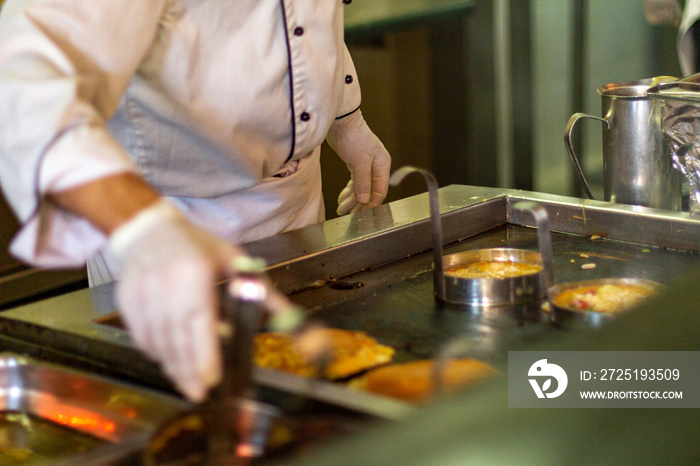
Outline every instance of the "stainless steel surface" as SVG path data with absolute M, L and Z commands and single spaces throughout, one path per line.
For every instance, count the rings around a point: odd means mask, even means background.
M 646 94 L 651 98 L 660 100 L 671 101 L 676 101 L 690 103 L 696 103 L 700 104 L 700 73 L 698 73 L 678 80 L 673 80 L 656 83 L 648 89 Z
M 56 463 L 65 460 L 67 464 L 101 464 L 108 459 L 123 457 L 143 446 L 148 438 L 164 420 L 183 409 L 187 404 L 177 399 L 148 389 L 141 388 L 10 353 L 0 353 L 0 410 L 4 413 L 20 413 L 64 427 L 69 430 L 90 436 L 104 442 L 87 451 L 71 453 L 70 457 L 46 457 L 46 452 L 34 451 L 32 444 L 5 446 L 27 448 L 27 461 L 32 464 Z
M 611 284 L 615 285 L 624 284 L 630 284 L 639 285 L 661 291 L 661 287 L 658 283 L 647 280 L 642 280 L 634 278 L 604 278 L 602 279 L 586 280 L 563 283 L 554 287 L 549 290 L 552 322 L 561 325 L 569 327 L 588 328 L 594 328 L 602 326 L 608 321 L 613 319 L 620 313 L 600 312 L 585 310 L 580 311 L 557 305 L 554 300 L 559 294 L 579 287 L 592 286 Z
M 436 297 L 444 302 L 448 300 L 446 295 L 443 262 L 443 240 L 442 227 L 440 218 L 439 205 L 438 183 L 433 174 L 426 170 L 408 166 L 400 168 L 394 172 L 390 178 L 389 183 L 392 186 L 396 186 L 408 175 L 412 173 L 418 173 L 425 179 L 428 189 L 430 213 L 432 227 L 433 261 L 433 272 L 434 292 Z
M 592 196 L 579 162 L 571 143 L 572 132 L 576 123 L 583 118 L 592 118 L 603 122 L 604 200 L 612 202 L 675 210 L 680 210 L 682 205 L 681 190 L 681 174 L 673 168 L 671 157 L 661 126 L 661 116 L 659 103 L 647 96 L 647 90 L 658 82 L 657 78 L 636 81 L 606 84 L 598 89 L 602 102 L 602 118 L 577 112 L 569 119 L 564 132 L 564 141 L 574 166 L 582 181 L 588 196 Z
M 445 286 L 445 302 L 455 304 L 462 304 L 474 306 L 491 306 L 520 304 L 545 298 L 546 288 L 542 271 L 536 273 L 506 278 L 465 278 L 447 273 L 444 280 Z M 453 267 L 479 262 L 507 261 L 542 266 L 541 255 L 535 251 L 510 248 L 488 248 L 461 252 L 447 255 L 443 257 L 443 266 L 447 270 Z
M 334 327 L 363 331 L 396 349 L 396 362 L 433 357 L 446 342 L 461 336 L 472 343 L 473 356 L 499 366 L 510 351 L 534 341 L 544 341 L 569 330 L 550 325 L 538 301 L 522 306 L 503 306 L 472 313 L 445 308 L 435 301 L 432 268 L 433 254 L 428 194 L 423 194 L 246 245 L 249 252 L 266 260 L 271 281 L 314 317 Z M 532 215 L 513 206 L 520 201 L 534 201 L 546 209 L 550 224 L 556 276 L 562 282 L 614 277 L 630 277 L 668 283 L 700 265 L 700 222 L 686 213 L 520 191 L 454 185 L 440 188 L 440 208 L 446 254 L 499 247 L 537 251 L 538 239 Z M 0 346 L 20 349 L 46 358 L 65 357 L 77 363 L 85 363 L 117 377 L 168 388 L 162 374 L 134 348 L 123 328 L 96 323 L 96 319 L 115 309 L 93 307 L 91 291 L 83 290 L 0 313 Z M 314 384 L 298 377 L 259 369 L 252 375 L 262 401 L 278 405 L 285 393 L 381 418 L 398 419 L 411 411 L 406 405 L 380 397 L 352 391 L 341 384 L 322 382 Z M 356 289 L 336 289 L 332 283 L 348 279 L 365 285 Z M 596 269 L 581 270 L 582 263 L 596 262 Z
M 634 243 L 661 255 L 700 250 L 700 221 L 690 218 L 687 213 L 625 205 L 524 191 L 453 185 L 440 188 L 440 206 L 445 246 L 504 225 L 534 226 L 534 221 L 528 213 L 512 209 L 513 204 L 522 201 L 535 201 L 547 210 L 551 231 L 579 235 L 577 241 L 590 245 L 590 235 L 596 235 L 600 242 L 613 249 L 618 245 L 623 249 Z M 363 270 L 372 270 L 430 251 L 432 239 L 427 193 L 298 230 L 244 245 L 252 255 L 263 257 L 269 265 L 268 274 L 275 285 L 285 293 L 292 293 L 310 286 L 320 280 L 345 277 Z M 110 285 L 76 292 L 13 309 L 0 313 L 0 328 L 5 337 L 36 341 L 38 329 L 50 329 L 52 337 L 37 342 L 45 346 L 61 346 L 67 351 L 97 357 L 106 357 L 109 352 L 119 351 L 126 364 L 118 363 L 116 368 L 138 365 L 145 370 L 152 369 L 137 358 L 126 332 L 111 326 L 94 324 L 94 319 L 117 310 L 105 304 L 112 302 L 102 296 L 112 290 Z M 477 249 L 484 243 L 465 243 L 463 247 Z M 668 271 L 666 279 L 674 275 L 675 271 Z

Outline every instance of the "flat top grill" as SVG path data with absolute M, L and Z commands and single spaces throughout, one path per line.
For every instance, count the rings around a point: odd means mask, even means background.
M 435 357 L 444 345 L 458 336 L 469 342 L 465 355 L 476 357 L 502 368 L 509 351 L 574 330 L 550 325 L 542 300 L 522 305 L 476 308 L 440 305 L 433 296 L 431 239 L 427 195 L 421 195 L 246 245 L 251 254 L 267 259 L 270 279 L 314 317 L 333 327 L 363 331 L 396 349 L 396 362 Z M 637 278 L 668 284 L 700 264 L 700 221 L 689 217 L 687 213 L 664 211 L 534 193 L 464 186 L 451 186 L 440 189 L 441 215 L 446 254 L 475 249 L 499 247 L 537 250 L 537 235 L 530 216 L 511 207 L 521 200 L 535 201 L 547 209 L 550 223 L 557 283 L 602 278 Z M 115 310 L 112 300 L 113 284 L 83 290 L 0 313 L 0 349 L 18 351 L 44 359 L 157 388 L 172 389 L 157 367 L 133 347 L 125 331 L 109 323 Z M 400 418 L 410 411 L 404 403 L 350 391 L 341 385 L 324 382 L 314 385 L 288 374 L 258 369 L 253 377 L 267 401 L 285 408 L 308 410 L 309 404 L 299 403 L 299 398 L 323 403 L 322 412 L 329 406 L 386 419 Z M 585 263 L 595 263 L 595 269 L 581 269 Z
M 540 301 L 517 307 L 504 306 L 481 309 L 440 309 L 433 298 L 431 238 L 427 193 L 245 245 L 251 254 L 265 258 L 270 265 L 267 272 L 276 286 L 330 326 L 362 330 L 397 349 L 396 361 L 432 357 L 447 340 L 460 334 L 472 340 L 478 354 L 490 360 L 499 360 L 508 349 L 561 330 L 543 320 Z M 519 191 L 454 185 L 439 189 L 445 254 L 472 249 L 503 247 L 537 250 L 537 239 L 531 216 L 511 207 L 522 200 L 535 201 L 547 209 L 552 236 L 555 272 L 558 283 L 588 279 L 625 277 L 646 279 L 664 284 L 699 264 L 700 221 L 682 213 Z M 112 375 L 164 387 L 169 386 L 155 366 L 134 349 L 125 331 L 98 322 L 116 311 L 111 298 L 114 288 L 112 284 L 72 293 L 0 313 L 0 345 L 9 349 L 22 349 L 43 357 L 66 358 L 86 362 Z M 595 263 L 596 267 L 587 271 L 580 268 L 585 263 Z
M 301 291 L 293 296 L 294 301 L 311 310 L 313 316 L 331 326 L 364 331 L 397 350 L 395 361 L 402 361 L 434 357 L 437 349 L 452 338 L 463 336 L 471 341 L 475 356 L 496 362 L 508 357 L 506 352 L 552 333 L 566 331 L 548 324 L 548 313 L 542 310 L 543 300 L 524 305 L 487 307 L 453 306 L 443 307 L 433 298 L 432 253 L 426 252 L 382 267 L 356 273 L 342 279 L 340 287 L 334 282 Z M 673 278 L 698 264 L 698 253 L 684 250 L 668 250 L 636 244 L 569 234 L 553 233 L 554 266 L 558 283 L 601 278 L 638 278 L 668 284 Z M 445 250 L 445 255 L 467 250 L 500 247 L 537 250 L 536 229 L 507 224 L 450 245 Z M 596 264 L 594 269 L 581 269 L 582 264 Z

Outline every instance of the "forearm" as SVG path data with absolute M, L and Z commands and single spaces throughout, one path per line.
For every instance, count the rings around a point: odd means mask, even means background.
M 96 228 L 108 235 L 145 208 L 157 201 L 161 196 L 141 178 L 133 173 L 124 173 L 103 178 L 68 189 L 46 195 L 47 199 L 58 207 L 71 212 L 90 221 Z

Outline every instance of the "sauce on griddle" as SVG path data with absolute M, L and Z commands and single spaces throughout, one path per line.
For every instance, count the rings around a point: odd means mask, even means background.
M 606 284 L 602 285 L 583 286 L 562 292 L 554 298 L 554 304 L 560 307 L 580 311 L 591 311 L 607 313 L 613 313 L 618 312 L 630 307 L 655 293 L 653 288 L 646 286 L 634 284 Z
M 511 261 L 480 261 L 447 268 L 445 275 L 461 278 L 491 278 L 500 279 L 509 278 L 533 274 L 540 272 L 543 268 L 537 265 L 528 263 Z

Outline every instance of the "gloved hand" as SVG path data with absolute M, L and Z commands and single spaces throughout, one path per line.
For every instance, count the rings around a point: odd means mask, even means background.
M 388 190 L 388 181 L 390 174 L 391 158 L 384 146 L 374 133 L 370 129 L 363 118 L 360 109 L 349 116 L 336 120 L 332 125 L 327 136 L 328 143 L 346 164 L 351 174 L 351 179 L 348 184 L 339 194 L 337 214 L 342 215 L 382 204 Z
M 123 262 L 123 273 L 117 289 L 117 300 L 123 317 L 135 344 L 162 367 L 163 371 L 191 401 L 201 401 L 212 387 L 220 381 L 222 376 L 222 361 L 217 330 L 219 308 L 215 285 L 217 279 L 230 274 L 234 257 L 244 254 L 238 248 L 192 224 L 168 201 L 160 200 L 117 229 L 110 237 L 110 246 Z

